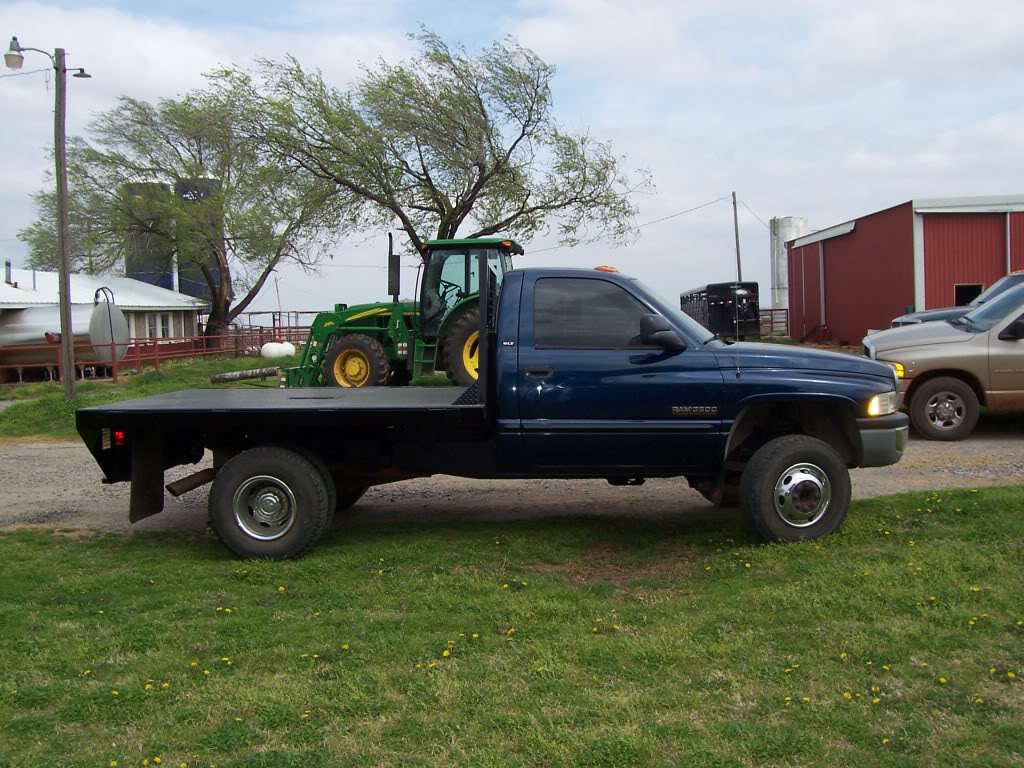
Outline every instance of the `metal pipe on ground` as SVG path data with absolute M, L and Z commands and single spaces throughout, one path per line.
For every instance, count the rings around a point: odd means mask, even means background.
M 280 369 L 276 367 L 264 368 L 210 375 L 209 379 L 211 383 L 224 383 L 256 379 L 264 379 L 272 377 L 276 377 L 280 374 Z

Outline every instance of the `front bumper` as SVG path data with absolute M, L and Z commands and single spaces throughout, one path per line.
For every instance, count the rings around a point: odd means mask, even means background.
M 909 419 L 906 414 L 897 412 L 886 416 L 857 419 L 857 426 L 860 433 L 862 450 L 859 467 L 875 467 L 891 465 L 897 463 L 903 455 L 909 435 Z

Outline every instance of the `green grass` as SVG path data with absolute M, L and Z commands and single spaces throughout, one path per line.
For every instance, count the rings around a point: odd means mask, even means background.
M 189 388 L 224 386 L 210 384 L 209 376 L 216 373 L 251 369 L 276 365 L 286 367 L 295 364 L 296 357 L 272 361 L 244 357 L 240 358 L 198 358 L 162 363 L 159 372 L 147 366 L 142 374 L 121 376 L 117 385 L 108 380 L 89 380 L 77 382 L 77 400 L 69 403 L 63 399 L 63 391 L 60 383 L 38 383 L 0 387 L 0 399 L 21 401 L 0 412 L 0 437 L 17 437 L 38 436 L 62 438 L 77 437 L 74 427 L 74 412 L 76 408 L 103 404 Z M 269 380 L 255 383 L 274 387 L 277 382 Z M 249 386 L 237 383 L 232 386 Z
M 254 358 L 227 358 L 207 359 L 198 358 L 162 364 L 160 372 L 147 367 L 143 374 L 122 376 L 117 384 L 104 380 L 88 380 L 77 384 L 77 399 L 71 403 L 64 401 L 60 383 L 37 383 L 0 387 L 0 400 L 20 401 L 0 413 L 0 437 L 32 437 L 77 438 L 74 426 L 74 412 L 76 408 L 102 404 L 190 388 L 227 386 L 244 387 L 253 385 L 276 386 L 277 382 L 271 379 L 250 384 L 213 385 L 208 381 L 211 374 L 272 366 L 287 367 L 297 364 L 297 358 L 288 358 L 270 362 Z M 412 383 L 418 386 L 442 386 L 448 383 L 444 375 L 418 377 Z
M 74 538 L 37 531 L 0 535 L 0 762 L 6 765 L 137 766 L 159 754 L 165 766 L 514 766 L 848 766 L 1018 765 L 1024 749 L 1024 500 L 1018 488 L 858 501 L 843 533 L 816 544 L 753 545 L 732 518 L 698 525 L 554 520 L 525 523 L 362 527 L 331 532 L 308 558 L 290 563 L 236 562 L 212 539 L 156 536 Z

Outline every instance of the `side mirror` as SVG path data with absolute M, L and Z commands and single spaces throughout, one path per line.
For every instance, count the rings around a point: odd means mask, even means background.
M 661 347 L 667 351 L 678 352 L 685 350 L 686 345 L 664 316 L 654 314 L 647 314 L 641 317 L 640 328 L 640 340 L 643 345 L 652 345 Z
M 1020 317 L 1013 321 L 1000 332 L 998 338 L 1001 340 L 1015 341 L 1024 338 L 1024 317 Z

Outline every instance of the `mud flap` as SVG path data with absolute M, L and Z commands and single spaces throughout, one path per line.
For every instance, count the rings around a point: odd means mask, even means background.
M 164 469 L 161 442 L 161 436 L 159 432 L 135 436 L 132 441 L 131 485 L 129 519 L 133 523 L 161 512 L 164 507 Z

